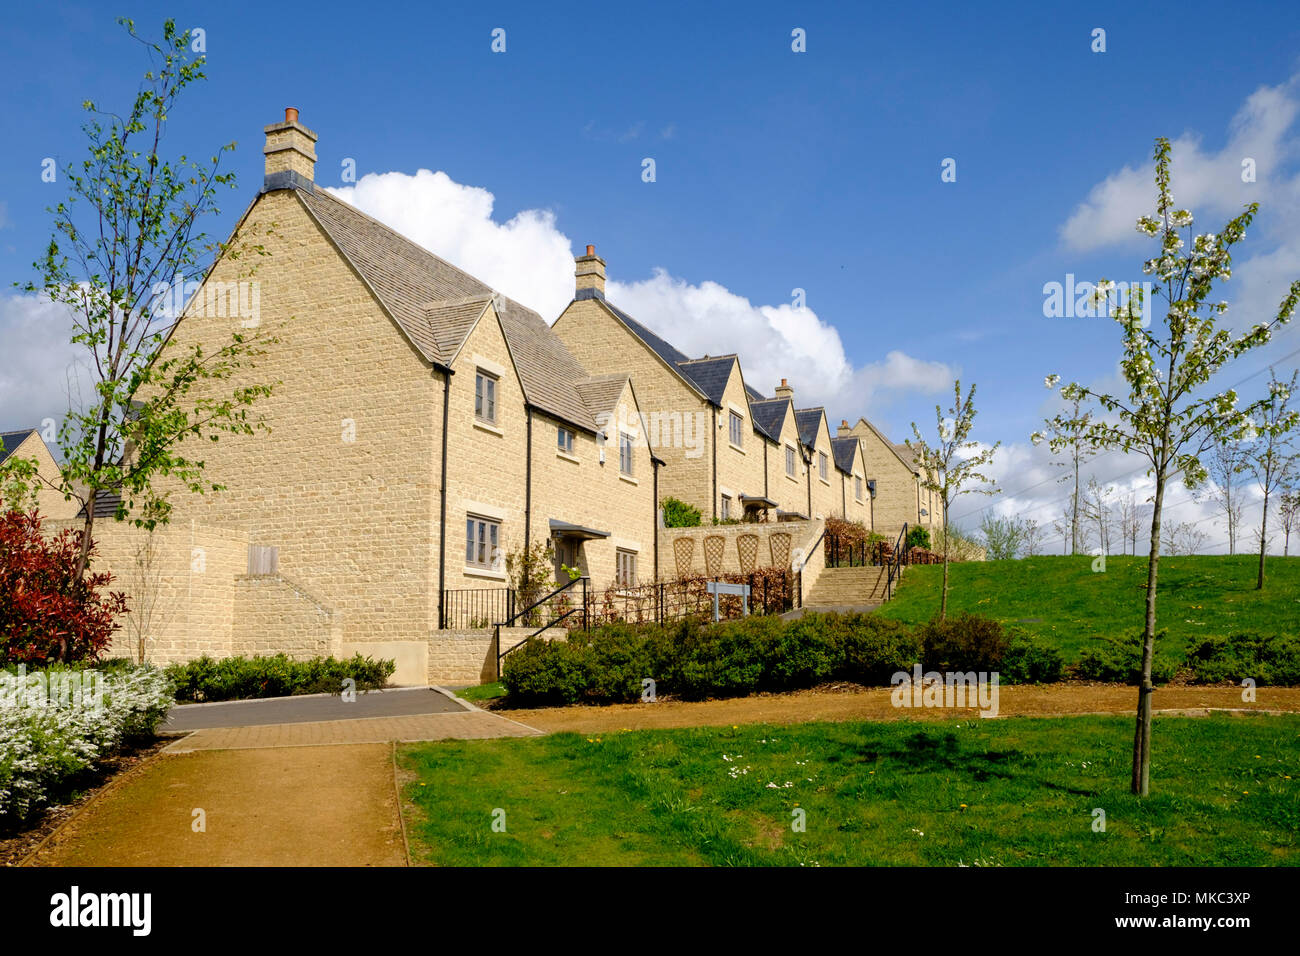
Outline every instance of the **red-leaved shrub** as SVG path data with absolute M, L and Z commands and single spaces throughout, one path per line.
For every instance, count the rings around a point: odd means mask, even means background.
M 105 591 L 112 579 L 111 573 L 88 571 L 81 580 L 75 575 L 82 532 L 69 528 L 50 538 L 42 534 L 40 514 L 9 511 L 0 515 L 0 663 L 22 663 L 42 665 L 58 661 L 70 662 L 98 658 L 120 625 L 116 619 L 128 611 L 125 594 Z

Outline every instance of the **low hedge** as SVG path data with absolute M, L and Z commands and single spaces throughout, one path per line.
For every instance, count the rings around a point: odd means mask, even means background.
M 374 660 L 358 654 L 348 660 L 322 657 L 301 661 L 290 659 L 285 653 L 271 656 L 237 657 L 214 659 L 205 655 L 188 663 L 168 665 L 165 672 L 175 686 L 175 699 L 179 702 L 206 702 L 288 696 L 321 693 L 341 693 L 347 678 L 354 679 L 357 691 L 383 689 L 395 669 L 395 660 Z
M 1024 634 L 1007 630 L 998 622 L 965 614 L 912 631 L 902 623 L 866 614 L 808 614 L 789 622 L 774 616 L 755 616 L 710 625 L 687 621 L 664 627 L 613 626 L 575 634 L 565 641 L 531 641 L 506 656 L 502 679 L 510 705 L 523 706 L 632 702 L 641 698 L 646 677 L 655 680 L 655 690 L 689 700 L 808 688 L 834 679 L 878 686 L 889 685 L 891 675 L 922 662 L 927 670 L 998 671 L 1003 682 L 1052 681 L 1060 678 L 1064 663 L 1059 652 Z
M 1216 683 L 1228 681 L 1238 684 L 1245 679 L 1252 679 L 1258 685 L 1300 686 L 1300 636 L 1262 635 L 1257 632 L 1240 632 L 1231 636 L 1206 638 L 1189 649 L 1187 660 L 1194 681 L 1200 683 Z

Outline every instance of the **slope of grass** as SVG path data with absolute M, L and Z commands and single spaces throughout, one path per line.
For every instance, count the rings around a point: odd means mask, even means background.
M 403 790 L 413 856 L 417 862 L 451 865 L 1260 865 L 1300 863 L 1300 716 L 1272 717 L 1156 718 L 1152 796 L 1142 801 L 1127 793 L 1132 721 L 1101 717 L 909 723 L 817 723 L 646 731 L 418 744 L 401 747 L 398 760 L 414 778 Z M 1097 809 L 1105 810 L 1105 832 L 1094 831 Z
M 1008 561 L 950 564 L 949 610 L 974 612 L 1034 632 L 1054 642 L 1073 662 L 1093 638 L 1107 634 L 1140 635 L 1144 623 L 1147 558 L 1108 556 L 1103 573 L 1092 572 L 1092 556 L 1047 556 Z M 1254 590 L 1257 555 L 1162 557 L 1159 570 L 1156 629 L 1168 630 L 1167 647 L 1182 653 L 1190 640 L 1250 630 L 1291 634 L 1300 630 L 1300 557 L 1269 557 L 1265 590 Z M 942 566 L 920 566 L 907 569 L 894 599 L 876 613 L 913 624 L 929 620 L 939 609 Z

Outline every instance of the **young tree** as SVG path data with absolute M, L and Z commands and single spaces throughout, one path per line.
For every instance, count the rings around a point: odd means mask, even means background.
M 1024 537 L 1023 526 L 1016 517 L 1002 517 L 986 512 L 981 520 L 980 533 L 988 560 L 1006 560 L 1016 558 L 1022 546 Z
M 1136 555 L 1137 544 L 1143 523 L 1146 518 L 1148 509 L 1146 505 L 1137 501 L 1136 492 L 1130 490 L 1127 496 L 1120 500 L 1120 514 L 1119 519 L 1122 542 L 1122 551 L 1129 554 Z
M 1255 429 L 1257 436 L 1249 452 L 1246 466 L 1253 475 L 1263 495 L 1261 523 L 1257 535 L 1259 546 L 1259 559 L 1256 589 L 1262 589 L 1265 581 L 1265 565 L 1268 537 L 1268 515 L 1271 495 L 1290 483 L 1300 469 L 1300 453 L 1292 447 L 1290 437 L 1300 420 L 1300 412 L 1288 409 L 1300 372 L 1293 373 L 1289 382 L 1281 382 L 1270 369 L 1269 397 L 1263 403 L 1261 419 Z
M 1083 516 L 1096 527 L 1098 547 L 1104 554 L 1109 555 L 1111 551 L 1111 537 L 1113 520 L 1111 500 L 1114 494 L 1114 486 L 1102 485 L 1094 476 L 1090 476 L 1081 506 Z
M 235 188 L 234 174 L 219 172 L 220 155 L 235 148 L 226 144 L 205 164 L 181 155 L 173 161 L 161 153 L 167 122 L 187 86 L 203 78 L 203 57 L 192 55 L 189 32 L 178 33 L 172 20 L 165 21 L 162 42 L 143 41 L 130 20 L 118 20 L 144 46 L 154 64 L 124 115 L 83 104 L 93 118 L 82 128 L 89 139 L 89 157 L 63 173 L 69 185 L 68 198 L 52 209 L 55 230 L 44 256 L 33 265 L 40 277 L 22 288 L 69 307 L 75 325 L 72 341 L 88 350 L 93 389 L 85 407 L 69 410 L 57 434 L 63 460 L 58 490 L 84 504 L 84 518 L 76 573 L 84 576 L 90 556 L 96 501 L 109 492 L 121 495 L 115 517 L 151 529 L 169 516 L 166 496 L 155 489 L 156 479 L 168 478 L 196 493 L 222 488 L 203 479 L 204 461 L 191 457 L 183 440 L 217 440 L 221 434 L 251 434 L 262 425 L 248 415 L 251 404 L 271 391 L 269 385 L 240 386 L 223 395 L 205 385 L 230 378 L 260 352 L 258 335 L 233 320 L 230 340 L 206 353 L 201 346 L 168 346 L 179 318 L 164 306 L 170 282 L 200 272 L 200 258 L 215 252 L 232 261 L 249 252 L 266 254 L 261 246 L 212 245 L 198 226 L 203 216 L 216 214 L 217 187 Z
M 1283 493 L 1279 500 L 1279 517 L 1281 526 L 1284 533 L 1284 556 L 1289 556 L 1289 540 L 1291 533 L 1297 528 L 1297 519 L 1300 515 L 1300 488 L 1294 488 Z
M 1022 552 L 1024 556 L 1029 557 L 1040 555 L 1042 549 L 1045 530 L 1036 519 L 1025 518 L 1021 523 Z
M 1217 438 L 1213 441 L 1208 459 L 1207 470 L 1211 482 L 1210 496 L 1217 504 L 1225 516 L 1227 524 L 1229 554 L 1235 554 L 1243 508 L 1242 493 L 1239 476 L 1247 469 L 1248 454 L 1243 442 Z
M 1157 275 L 1156 293 L 1167 302 L 1166 315 L 1153 331 L 1148 329 L 1154 302 L 1144 307 L 1140 290 L 1119 303 L 1114 284 L 1103 280 L 1096 291 L 1122 329 L 1123 354 L 1120 363 L 1129 394 L 1116 396 L 1073 382 L 1060 389 L 1065 401 L 1092 400 L 1107 414 L 1082 426 L 1084 440 L 1090 447 L 1138 453 L 1147 460 L 1154 484 L 1142 649 L 1142 665 L 1136 719 L 1131 785 L 1134 794 L 1148 795 L 1151 757 L 1152 665 L 1154 653 L 1162 517 L 1167 483 L 1178 473 L 1192 490 L 1207 478 L 1201 457 L 1215 438 L 1242 437 L 1263 401 L 1239 410 L 1236 392 L 1206 390 L 1207 382 L 1230 361 L 1268 342 L 1273 330 L 1291 319 L 1300 296 L 1300 280 L 1293 282 L 1274 319 L 1256 324 L 1239 335 L 1218 327 L 1215 320 L 1227 310 L 1227 303 L 1206 301 L 1216 282 L 1231 276 L 1231 248 L 1243 238 L 1258 209 L 1253 203 L 1216 234 L 1191 235 L 1192 214 L 1176 207 L 1170 190 L 1171 149 L 1167 139 L 1159 138 L 1154 153 L 1158 197 L 1156 218 L 1145 214 L 1138 221 L 1138 231 L 1160 240 L 1160 254 L 1146 263 L 1146 273 Z M 1064 415 L 1057 417 L 1053 450 L 1066 448 L 1063 435 L 1077 424 Z
M 906 444 L 915 456 L 922 477 L 922 486 L 939 497 L 943 510 L 943 578 L 939 619 L 945 620 L 949 585 L 949 554 L 950 548 L 949 517 L 953 502 L 965 493 L 995 494 L 998 490 L 994 482 L 979 471 L 990 463 L 1000 442 L 980 452 L 978 443 L 969 438 L 976 412 L 974 401 L 976 388 L 973 383 L 964 399 L 959 381 L 954 382 L 955 404 L 945 413 L 936 404 L 937 442 L 932 446 L 924 440 L 916 423 L 912 424 L 915 440 L 908 440 Z M 973 487 L 978 484 L 988 484 L 989 488 Z
M 1085 439 L 1086 430 L 1093 417 L 1092 410 L 1085 411 L 1083 397 L 1070 400 L 1070 413 L 1062 419 L 1066 424 L 1059 424 L 1060 416 L 1045 420 L 1045 431 L 1052 440 L 1051 448 L 1065 452 L 1063 458 L 1052 463 L 1069 471 L 1057 481 L 1070 482 L 1071 492 L 1067 508 L 1069 527 L 1069 553 L 1078 554 L 1087 549 L 1082 526 L 1082 501 L 1081 468 L 1096 455 Z M 1048 387 L 1053 387 L 1045 380 Z

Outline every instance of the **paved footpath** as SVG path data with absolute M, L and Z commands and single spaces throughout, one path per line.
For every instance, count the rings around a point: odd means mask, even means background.
M 111 783 L 34 853 L 29 866 L 405 866 L 407 861 L 393 756 L 395 741 L 532 736 L 542 732 L 451 699 L 451 710 L 424 699 L 420 708 L 411 708 L 414 693 L 389 699 L 387 706 L 416 713 L 329 720 L 292 720 L 277 724 L 243 725 L 241 708 L 213 705 L 196 709 L 185 719 L 212 725 L 180 737 L 158 756 Z M 314 704 L 302 711 L 290 706 L 289 717 L 314 710 Z M 215 715 L 199 721 L 199 709 Z

